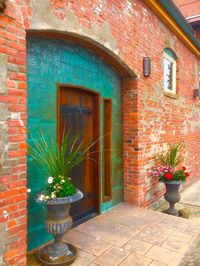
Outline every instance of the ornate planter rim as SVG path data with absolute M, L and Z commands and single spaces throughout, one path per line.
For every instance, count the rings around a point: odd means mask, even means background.
M 79 190 L 77 188 L 77 193 L 71 196 L 59 198 L 51 199 L 45 200 L 47 201 L 42 201 L 37 198 L 36 201 L 36 202 L 48 204 L 46 205 L 56 205 L 67 204 L 75 202 L 83 198 L 83 193 Z
M 172 184 L 177 185 L 185 182 L 183 181 L 159 181 L 165 184 Z

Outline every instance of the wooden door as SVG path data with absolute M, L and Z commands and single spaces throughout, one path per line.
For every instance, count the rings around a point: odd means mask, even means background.
M 99 136 L 99 99 L 98 95 L 84 89 L 64 87 L 60 87 L 58 94 L 58 141 L 60 142 L 64 132 L 64 134 L 69 131 L 72 136 L 76 136 L 78 134 L 79 141 L 83 143 L 87 147 L 96 141 L 97 143 L 93 146 L 89 150 L 84 161 L 78 166 L 77 166 L 71 171 L 70 176 L 74 185 L 83 192 L 84 196 L 82 200 L 72 204 L 71 210 L 71 214 L 74 220 L 79 220 L 95 212 L 98 212 L 99 204 L 99 146 L 98 142 Z

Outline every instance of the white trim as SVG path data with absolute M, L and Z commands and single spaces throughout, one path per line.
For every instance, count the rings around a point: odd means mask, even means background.
M 164 58 L 166 59 L 172 63 L 173 64 L 172 73 L 172 90 L 168 90 L 170 89 L 164 87 L 165 82 L 164 81 L 165 77 L 164 76 L 164 67 L 163 68 L 163 83 L 164 91 L 171 93 L 176 94 L 176 60 L 170 56 L 165 52 L 163 54 L 163 60 Z M 164 63 L 163 61 L 163 67 L 164 65 Z
M 186 17 L 186 20 L 192 19 L 200 17 L 200 14 L 196 14 L 198 15 L 190 16 L 191 17 Z

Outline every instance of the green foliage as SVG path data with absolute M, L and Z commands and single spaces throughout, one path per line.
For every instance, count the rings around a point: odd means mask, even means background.
M 72 183 L 71 184 L 71 180 L 69 177 L 59 176 L 54 178 L 53 177 L 53 182 L 48 185 L 46 192 L 46 196 L 49 196 L 50 198 L 71 196 L 75 194 L 76 193 L 76 189 Z
M 169 148 L 167 152 L 163 154 L 159 154 L 156 159 L 158 163 L 160 163 L 162 165 L 170 165 L 171 167 L 175 167 L 179 165 L 182 161 L 183 163 L 184 158 L 180 153 L 183 146 L 180 142 L 179 144 L 177 144 L 169 145 Z
M 186 174 L 184 170 L 182 169 L 177 170 L 175 173 L 174 171 L 173 177 L 173 181 L 185 181 L 186 179 Z
M 64 136 L 60 147 L 59 147 L 57 143 L 53 138 L 51 141 L 46 139 L 41 131 L 38 138 L 40 139 L 32 138 L 32 144 L 28 146 L 28 150 L 29 154 L 37 165 L 43 171 L 46 176 L 53 178 L 53 182 L 47 184 L 46 193 L 48 195 L 51 197 L 51 193 L 57 197 L 64 197 L 72 195 L 76 193 L 76 189 L 71 182 L 69 176 L 70 172 L 73 168 L 81 163 L 84 159 L 89 149 L 92 145 L 84 149 L 82 142 L 80 144 L 78 136 L 71 138 L 69 132 Z M 55 189 L 54 186 L 58 186 L 62 189 Z M 60 181 L 64 179 L 65 183 Z
M 180 168 L 179 164 L 183 162 L 184 158 L 181 150 L 184 146 L 181 144 L 172 144 L 174 145 L 169 145 L 169 148 L 166 153 L 158 154 L 155 159 L 156 164 L 154 168 L 153 167 L 152 175 L 157 178 L 161 181 L 163 182 L 168 181 L 185 181 L 187 177 L 189 177 L 190 173 L 186 172 L 186 168 L 187 167 L 183 166 Z

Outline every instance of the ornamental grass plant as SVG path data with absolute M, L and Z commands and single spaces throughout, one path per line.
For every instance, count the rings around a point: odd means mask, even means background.
M 175 144 L 171 145 L 168 145 L 168 149 L 165 153 L 161 153 L 155 156 L 155 163 L 156 165 L 153 170 L 152 175 L 157 178 L 162 182 L 166 182 L 166 181 L 170 182 L 175 181 L 185 181 L 188 176 L 189 178 L 189 174 L 190 173 L 186 172 L 186 167 L 184 166 L 180 166 L 183 162 L 184 161 L 184 157 L 182 152 L 183 148 L 183 144 Z
M 79 140 L 79 136 L 71 137 L 69 132 L 63 136 L 62 142 L 60 147 L 54 139 L 50 140 L 44 137 L 44 135 L 41 131 L 39 134 L 39 138 L 32 138 L 32 144 L 28 144 L 28 152 L 31 157 L 47 178 L 45 190 L 39 195 L 39 200 L 44 201 L 53 198 L 67 197 L 76 194 L 77 190 L 71 181 L 70 175 L 70 171 L 76 166 L 80 164 L 84 159 L 88 152 L 90 148 L 94 143 L 89 146 L 85 148 L 83 144 Z

